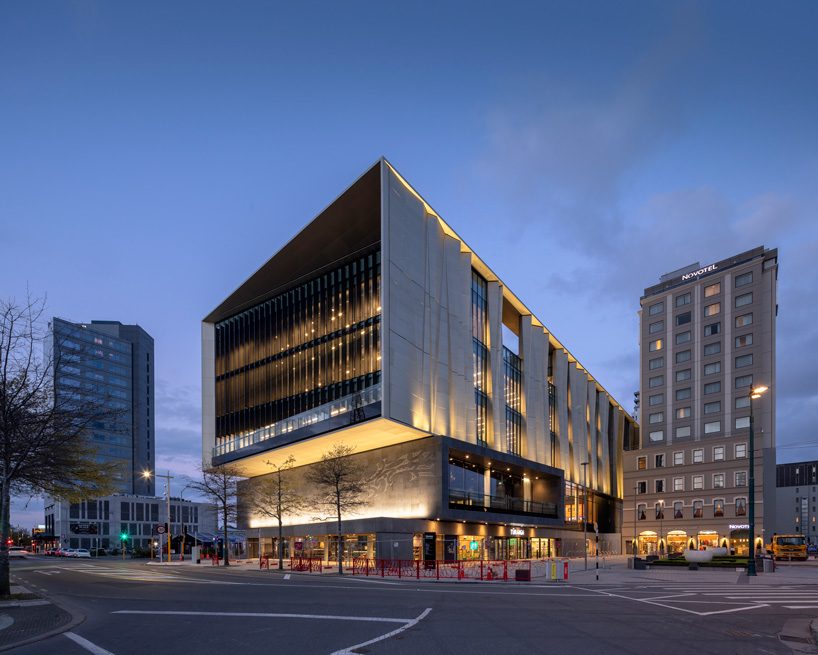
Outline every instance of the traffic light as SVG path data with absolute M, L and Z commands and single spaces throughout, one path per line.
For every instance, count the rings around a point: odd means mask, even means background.
M 129 537 L 128 533 L 123 531 L 120 535 L 120 539 L 122 542 L 126 542 L 127 541 Z

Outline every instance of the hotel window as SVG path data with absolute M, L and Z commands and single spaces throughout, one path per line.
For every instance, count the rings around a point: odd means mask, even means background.
M 699 490 L 703 489 L 703 475 L 693 475 L 692 478 L 692 489 Z
M 704 385 L 704 394 L 708 394 L 719 393 L 721 390 L 721 384 L 720 380 L 715 382 L 712 382 Z
M 716 433 L 721 431 L 720 421 L 715 421 L 713 422 L 708 422 L 704 424 L 704 434 L 711 434 Z
M 485 445 L 488 440 L 488 412 L 489 402 L 488 397 L 489 365 L 490 357 L 486 344 L 488 337 L 487 295 L 487 281 L 472 269 L 471 292 L 473 368 L 474 395 L 475 401 L 476 436 L 478 445 Z
M 714 518 L 719 517 L 724 517 L 724 499 L 714 499 L 713 510 L 714 514 Z
M 751 375 L 742 376 L 736 377 L 735 382 L 735 388 L 737 389 L 747 387 L 751 387 L 753 383 L 753 376 Z
M 691 417 L 691 407 L 682 407 L 676 409 L 675 415 L 677 419 L 682 419 Z
M 657 413 L 653 413 L 649 415 L 649 424 L 656 424 L 664 422 L 664 412 L 659 412 Z
M 659 357 L 655 358 L 649 360 L 649 370 L 656 370 L 664 367 L 664 357 Z
M 742 497 L 736 497 L 735 500 L 735 516 L 746 516 L 747 512 L 747 499 Z
M 691 436 L 691 426 L 680 426 L 675 428 L 675 434 L 676 438 L 686 438 Z
M 650 378 L 649 379 L 649 388 L 656 388 L 661 387 L 664 383 L 664 376 L 655 376 Z
M 665 454 L 656 454 L 655 457 L 655 466 L 656 468 L 660 468 L 664 467 L 665 458 Z
M 681 345 L 679 344 L 687 343 L 691 341 L 691 331 L 684 331 L 686 332 L 679 333 L 675 335 L 675 341 L 676 345 Z
M 503 356 L 505 391 L 506 443 L 508 452 L 516 455 L 520 454 L 523 418 L 519 410 L 521 406 L 521 388 L 522 382 L 521 359 L 508 348 L 503 347 Z
M 747 445 L 744 443 L 735 444 L 735 458 L 737 459 L 746 458 L 747 454 Z
M 649 396 L 649 406 L 656 406 L 660 405 L 664 403 L 664 394 L 657 394 Z
M 735 281 L 735 286 L 738 288 L 753 283 L 753 275 L 752 271 L 747 273 L 736 276 Z
M 642 521 L 646 519 L 646 510 L 647 506 L 645 503 L 641 503 L 637 505 L 638 520 Z
M 716 402 L 704 403 L 704 414 L 710 414 L 719 413 L 721 410 L 721 401 L 714 401 Z
M 676 326 L 680 326 L 691 322 L 691 312 L 686 312 L 680 314 L 676 316 Z
M 737 417 L 735 420 L 735 429 L 746 429 L 750 427 L 750 417 L 748 416 L 746 417 Z
M 752 292 L 737 296 L 735 299 L 735 307 L 740 307 L 748 305 L 753 302 L 753 296 Z
M 748 326 L 752 324 L 753 320 L 753 313 L 737 316 L 735 319 L 735 327 L 740 328 Z
M 684 465 L 684 451 L 677 451 L 673 453 L 673 462 L 674 466 Z
M 649 334 L 656 334 L 662 332 L 664 329 L 664 321 L 659 321 L 649 324 Z
M 677 371 L 675 376 L 676 382 L 681 382 L 686 381 L 691 379 L 691 369 L 685 369 Z
M 674 511 L 674 519 L 684 519 L 683 512 L 683 501 L 675 501 L 673 505 Z
M 693 518 L 703 518 L 703 501 L 699 500 L 695 500 L 693 503 Z
M 713 461 L 723 461 L 725 458 L 725 446 L 714 446 L 713 451 Z
M 735 409 L 742 409 L 750 407 L 750 398 L 747 396 L 740 396 L 735 399 Z
M 709 297 L 720 294 L 720 283 L 714 283 L 704 288 L 704 296 Z
M 724 473 L 714 473 L 713 476 L 713 488 L 717 489 L 720 488 L 724 488 L 725 484 L 725 477 Z
M 752 332 L 748 334 L 735 337 L 735 347 L 738 348 L 749 346 L 753 344 L 753 337 Z
M 735 358 L 735 368 L 741 368 L 745 367 L 752 366 L 753 362 L 753 355 L 751 354 L 740 356 Z
M 680 295 L 675 298 L 675 303 L 676 307 L 680 307 L 691 303 L 691 295 L 689 292 L 684 294 Z
M 651 442 L 658 442 L 664 440 L 664 434 L 662 430 L 654 431 L 649 433 L 649 437 Z
M 712 303 L 704 307 L 704 317 L 710 317 L 715 315 L 720 312 L 720 303 Z
M 693 449 L 692 453 L 692 457 L 693 463 L 703 463 L 703 458 L 704 450 L 700 448 L 696 448 L 698 449 Z
M 680 364 L 689 361 L 691 358 L 691 350 L 685 350 L 676 353 L 675 358 L 675 363 Z
M 734 475 L 735 487 L 742 487 L 747 486 L 747 471 L 736 471 Z
M 651 352 L 656 351 L 662 350 L 663 344 L 663 343 L 662 339 L 658 339 L 656 340 L 650 341 L 649 345 L 649 349 Z
M 685 388 L 683 389 L 678 389 L 675 393 L 675 398 L 677 401 L 688 400 L 691 396 L 691 388 Z
M 712 362 L 704 366 L 704 375 L 710 375 L 720 373 L 721 369 L 720 366 L 720 362 Z
M 663 503 L 656 502 L 655 505 L 655 520 L 664 520 L 664 507 Z
M 637 470 L 645 470 L 647 467 L 647 460 L 646 456 L 639 456 L 637 459 Z
M 637 494 L 642 495 L 646 494 L 647 492 L 647 481 L 643 480 L 637 482 Z
M 649 307 L 649 315 L 653 316 L 660 314 L 664 311 L 664 306 L 663 302 L 659 302 L 654 304 Z
M 704 326 L 704 336 L 706 337 L 713 336 L 720 333 L 720 322 L 717 322 Z
M 721 351 L 721 346 L 719 341 L 714 343 L 706 344 L 703 350 L 705 356 L 710 356 L 715 354 L 719 354 Z

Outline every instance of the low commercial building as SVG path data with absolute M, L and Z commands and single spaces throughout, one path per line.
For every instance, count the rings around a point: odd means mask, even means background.
M 809 544 L 818 544 L 818 533 L 816 527 L 818 488 L 818 460 L 794 463 L 780 464 L 776 466 L 776 508 L 774 530 L 777 534 L 804 534 Z
M 274 552 L 278 522 L 258 514 L 243 499 L 276 466 L 294 456 L 295 468 L 285 474 L 306 499 L 316 492 L 307 481 L 310 467 L 336 443 L 351 446 L 368 490 L 367 505 L 343 517 L 344 556 L 404 559 L 524 558 L 583 554 L 583 528 L 600 529 L 602 550 L 616 552 L 621 548 L 622 449 L 637 429 L 633 419 L 549 329 L 388 162 L 381 159 L 202 321 L 203 460 L 206 465 L 233 464 L 250 478 L 242 486 L 238 527 L 247 529 L 249 552 Z M 312 507 L 285 518 L 285 552 L 336 560 L 339 553 L 334 524 Z
M 159 538 L 157 527 L 168 522 L 167 498 L 126 494 L 117 494 L 93 500 L 71 503 L 47 499 L 45 505 L 45 534 L 54 535 L 56 546 L 75 548 L 112 548 L 120 546 L 120 535 L 126 534 L 129 548 L 150 549 L 151 541 Z M 217 518 L 215 507 L 209 504 L 180 499 L 171 497 L 169 531 L 174 538 L 185 533 L 192 535 L 199 533 L 217 533 Z

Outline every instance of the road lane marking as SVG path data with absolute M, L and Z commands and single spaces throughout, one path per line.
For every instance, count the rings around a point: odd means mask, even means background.
M 598 591 L 600 595 L 630 600 L 635 602 L 653 605 L 702 616 L 731 613 L 768 607 L 768 605 L 762 604 L 757 604 L 722 610 L 718 610 L 707 612 L 699 612 L 694 610 L 658 602 L 652 601 L 648 599 L 631 597 L 626 595 L 610 593 L 605 591 Z M 594 590 L 585 588 L 586 591 L 592 591 Z
M 426 608 L 422 613 L 415 618 L 408 621 L 403 626 L 385 634 L 367 641 L 346 648 L 332 653 L 331 655 L 352 655 L 355 651 L 359 649 L 395 636 L 416 625 L 430 614 L 433 608 Z
M 289 580 L 290 578 L 290 574 L 285 574 L 283 578 L 285 580 Z
M 118 610 L 110 613 L 114 614 L 176 616 L 195 616 L 228 617 L 255 618 L 284 618 L 330 620 L 342 620 L 351 621 L 374 622 L 407 623 L 414 620 L 410 619 L 383 617 L 349 616 L 337 615 L 321 615 L 286 613 L 225 612 L 190 611 Z
M 78 645 L 92 653 L 94 655 L 115 655 L 107 650 L 98 646 L 90 641 L 72 632 L 67 632 L 63 634 Z

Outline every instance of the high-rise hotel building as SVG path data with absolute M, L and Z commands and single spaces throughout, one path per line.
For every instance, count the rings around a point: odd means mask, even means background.
M 387 162 L 381 159 L 204 319 L 202 327 L 203 367 L 203 460 L 206 465 L 233 463 L 249 478 L 241 489 L 243 495 L 291 455 L 296 467 L 287 473 L 305 498 L 312 495 L 305 471 L 337 442 L 352 446 L 368 487 L 368 505 L 344 517 L 344 555 L 407 559 L 519 558 L 583 553 L 583 521 L 597 522 L 605 549 L 621 547 L 622 444 L 635 438 L 635 421 L 471 248 Z M 285 519 L 284 552 L 335 560 L 338 550 L 334 524 L 317 519 L 318 510 L 311 508 Z M 275 552 L 276 521 L 257 515 L 240 495 L 239 527 L 247 529 L 251 552 Z
M 625 443 L 625 495 L 624 530 L 626 551 L 647 554 L 680 552 L 686 548 L 725 546 L 741 555 L 749 551 L 748 489 L 749 471 L 749 435 L 751 402 L 754 420 L 756 544 L 773 533 L 775 514 L 775 368 L 777 250 L 760 247 L 704 267 L 698 263 L 662 276 L 659 283 L 644 290 L 640 312 L 640 438 Z M 769 388 L 760 398 L 751 401 L 750 390 L 764 385 Z

